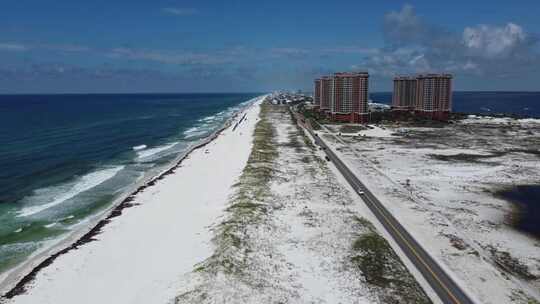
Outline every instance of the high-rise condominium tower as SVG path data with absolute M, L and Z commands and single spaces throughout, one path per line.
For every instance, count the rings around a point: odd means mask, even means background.
M 369 117 L 368 108 L 368 82 L 369 76 L 367 72 L 356 72 L 352 73 L 335 73 L 332 79 L 331 93 L 330 108 L 331 116 L 333 120 L 348 122 L 367 122 Z
M 422 113 L 423 115 L 438 119 L 447 119 L 451 111 L 452 101 L 452 75 L 448 74 L 424 74 L 417 76 L 416 92 L 417 98 L 416 97 L 415 111 Z
M 416 102 L 416 93 L 417 79 L 414 77 L 399 76 L 394 78 L 394 88 L 392 98 L 392 110 L 413 110 L 415 106 Z

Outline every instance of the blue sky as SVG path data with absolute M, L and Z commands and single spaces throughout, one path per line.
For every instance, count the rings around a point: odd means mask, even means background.
M 390 91 L 392 75 L 427 72 L 447 72 L 455 74 L 455 90 L 540 90 L 540 23 L 537 15 L 540 10 L 540 1 L 520 1 L 518 5 L 509 1 L 451 1 L 443 5 L 438 1 L 265 1 L 95 1 L 58 0 L 54 1 L 4 0 L 0 12 L 0 93 L 191 92 L 269 91 L 280 89 L 311 89 L 313 78 L 337 71 L 367 70 L 370 74 L 370 91 Z

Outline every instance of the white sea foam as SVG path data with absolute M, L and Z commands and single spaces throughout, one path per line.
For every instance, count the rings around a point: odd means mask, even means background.
M 203 135 L 209 131 L 211 129 L 207 126 L 209 125 L 203 125 L 199 126 L 193 127 L 185 131 L 184 132 L 184 136 L 187 140 L 187 138 L 191 138 Z
M 210 116 L 200 119 L 198 120 L 202 122 L 212 121 L 216 119 L 217 118 L 217 114 L 215 115 Z
M 18 216 L 21 217 L 30 216 L 63 203 L 68 200 L 83 192 L 93 188 L 112 178 L 125 167 L 123 166 L 117 166 L 92 172 L 83 176 L 73 183 L 59 186 L 52 187 L 35 191 L 35 195 L 27 199 L 35 204 L 25 207 L 18 212 Z
M 144 145 L 140 145 L 132 147 L 133 150 L 135 151 L 142 150 L 147 148 L 147 146 L 143 144 Z
M 211 131 L 216 129 L 224 122 L 226 118 L 230 117 L 238 108 L 236 107 L 232 107 L 225 110 L 219 112 L 213 115 L 202 118 L 198 120 L 201 123 L 197 125 L 188 129 L 183 132 L 185 138 L 187 139 L 206 135 L 210 133 Z
M 50 228 L 54 227 L 57 223 L 55 222 L 47 225 L 44 225 L 45 228 Z
M 173 147 L 179 143 L 177 142 L 173 142 L 175 143 L 170 143 L 165 145 L 140 151 L 137 152 L 138 159 L 143 159 L 148 158 L 155 155 L 172 148 Z
M 540 123 L 540 119 L 534 118 L 525 118 L 523 119 L 519 119 L 519 122 L 522 123 L 533 123 L 537 124 Z
M 226 119 L 230 117 L 236 112 L 242 108 L 255 101 L 259 99 L 255 98 L 254 99 L 243 102 L 235 106 L 232 106 L 224 110 L 210 116 L 205 117 L 198 120 L 199 124 L 184 131 L 184 138 L 188 139 L 203 136 L 209 134 L 213 130 L 217 129 Z
M 199 129 L 199 127 L 192 127 L 185 131 L 184 132 L 185 135 L 188 135 L 194 132 L 197 132 Z

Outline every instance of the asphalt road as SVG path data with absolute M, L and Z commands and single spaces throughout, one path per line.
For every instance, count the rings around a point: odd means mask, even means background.
M 465 304 L 474 303 L 460 287 L 455 282 L 431 257 L 394 217 L 337 156 L 310 128 L 304 125 L 306 129 L 314 137 L 317 144 L 323 148 L 329 158 L 349 183 L 357 192 L 369 208 L 393 238 L 410 260 L 417 268 L 440 298 L 443 303 L 456 304 Z M 301 117 L 299 123 L 304 120 Z

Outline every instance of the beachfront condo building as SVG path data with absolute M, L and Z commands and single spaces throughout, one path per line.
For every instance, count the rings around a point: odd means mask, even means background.
M 451 112 L 452 98 L 452 75 L 448 74 L 421 74 L 414 77 L 399 76 L 394 78 L 394 89 L 392 99 L 392 109 L 395 111 L 413 111 L 418 114 L 429 118 L 446 120 Z
M 318 110 L 320 109 L 321 101 L 321 79 L 316 79 L 314 83 L 314 96 L 313 94 L 314 100 L 314 105 L 316 110 Z
M 332 120 L 337 121 L 356 123 L 360 123 L 367 122 L 369 117 L 368 104 L 368 84 L 369 74 L 366 72 L 356 72 L 352 73 L 348 72 L 343 72 L 339 73 L 335 73 L 332 80 L 330 107 L 330 112 Z
M 422 74 L 417 76 L 416 92 L 417 98 L 416 97 L 415 111 L 418 112 L 427 117 L 446 120 L 451 112 L 452 98 L 452 75 L 448 74 Z
M 394 86 L 392 98 L 392 110 L 403 111 L 409 111 L 414 109 L 416 102 L 416 89 L 417 81 L 416 77 L 399 76 L 394 78 Z
M 324 113 L 328 113 L 330 111 L 331 101 L 332 92 L 333 78 L 329 76 L 325 76 L 321 78 L 320 79 L 320 111 Z
M 369 117 L 368 104 L 368 84 L 369 74 L 366 72 L 340 72 L 330 76 L 324 76 L 314 81 L 314 100 L 315 108 L 335 121 L 358 123 L 367 122 Z

